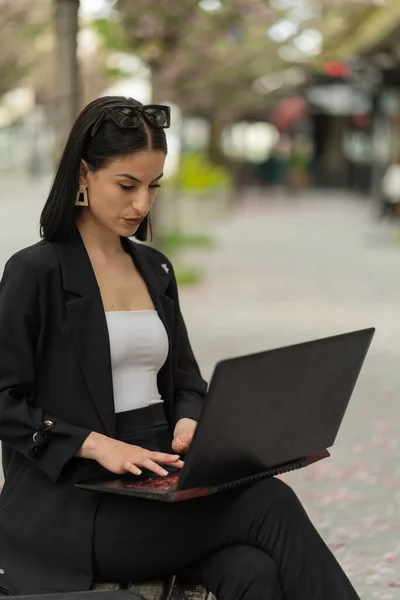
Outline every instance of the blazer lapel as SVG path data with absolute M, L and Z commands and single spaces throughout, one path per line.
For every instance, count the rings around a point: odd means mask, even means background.
M 115 415 L 109 339 L 108 330 L 101 295 L 91 263 L 82 240 L 79 235 L 71 244 L 54 243 L 61 265 L 64 290 L 69 292 L 66 307 L 77 352 L 84 377 L 93 402 L 103 424 L 105 430 L 110 437 L 115 437 L 116 433 Z
M 164 294 L 170 282 L 170 277 L 161 264 L 150 252 L 146 247 L 136 242 L 133 242 L 126 238 L 122 238 L 123 245 L 126 251 L 131 255 L 136 267 L 143 278 L 146 284 L 155 307 L 167 330 L 168 336 L 171 337 L 173 322 L 170 320 L 173 319 L 173 313 L 174 303 L 172 299 Z

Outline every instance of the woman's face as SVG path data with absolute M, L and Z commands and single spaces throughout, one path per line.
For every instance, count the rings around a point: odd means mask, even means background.
M 97 172 L 86 171 L 81 174 L 80 183 L 87 186 L 89 206 L 81 209 L 81 218 L 94 220 L 98 226 L 104 227 L 120 236 L 128 237 L 134 235 L 142 221 L 149 212 L 155 200 L 163 172 L 166 155 L 161 151 L 142 151 L 115 159 Z

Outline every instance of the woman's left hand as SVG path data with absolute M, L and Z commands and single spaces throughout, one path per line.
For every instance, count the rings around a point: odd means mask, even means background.
M 177 423 L 175 427 L 174 433 L 174 437 L 172 445 L 173 451 L 179 454 L 186 453 L 192 441 L 197 424 L 195 420 L 188 418 L 181 418 Z

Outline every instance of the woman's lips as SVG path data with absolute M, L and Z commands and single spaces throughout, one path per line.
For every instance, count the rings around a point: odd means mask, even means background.
M 132 226 L 139 225 L 142 219 L 135 218 L 131 219 L 127 218 L 124 218 L 125 222 L 130 225 Z

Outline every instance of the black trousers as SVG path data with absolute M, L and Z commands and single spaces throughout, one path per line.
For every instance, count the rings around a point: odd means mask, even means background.
M 357 594 L 336 560 L 312 524 L 297 497 L 290 487 L 277 478 L 270 478 L 249 486 L 211 496 L 173 504 L 109 495 L 105 495 L 100 504 L 96 519 L 94 539 L 94 566 L 96 579 L 122 582 L 154 579 L 176 574 L 184 581 L 201 584 L 214 593 L 219 600 L 360 600 Z M 171 451 L 171 434 L 161 408 L 157 406 L 117 415 L 118 438 L 154 450 Z

